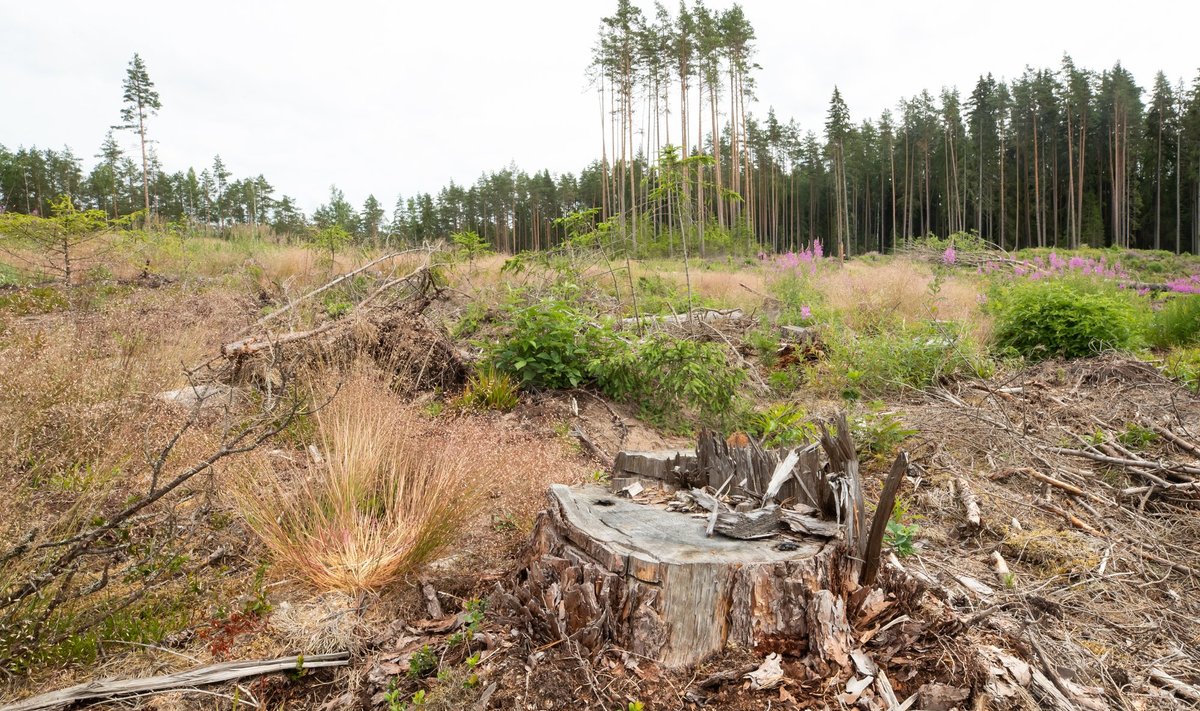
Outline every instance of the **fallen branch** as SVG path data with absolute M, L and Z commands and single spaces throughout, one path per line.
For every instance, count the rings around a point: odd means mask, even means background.
M 274 338 L 268 336 L 252 337 L 222 345 L 220 349 L 221 355 L 226 358 L 233 358 L 249 356 L 268 348 L 302 340 L 328 332 L 339 322 L 329 321 L 311 330 L 287 333 Z
M 357 275 L 375 265 L 386 260 L 408 253 L 429 250 L 422 248 L 391 252 L 377 258 L 309 292 L 294 300 L 277 310 L 269 313 L 240 332 L 244 334 L 271 322 L 301 303 Z
M 956 477 L 955 481 L 959 497 L 965 509 L 968 522 L 973 529 L 977 529 L 981 527 L 981 513 L 977 497 L 973 492 L 963 477 Z
M 283 671 L 342 666 L 349 663 L 349 652 L 306 656 L 302 655 L 269 660 L 246 660 L 223 663 L 164 675 L 134 679 L 94 681 L 43 694 L 0 708 L 0 711 L 32 711 L 55 708 L 82 701 L 95 700 L 112 700 L 127 696 L 220 683 L 237 679 Z
M 1200 458 L 1200 445 L 1195 444 L 1183 438 L 1168 428 L 1152 423 L 1149 426 L 1151 430 L 1169 440 L 1182 449 Z
M 1194 686 L 1185 683 L 1175 678 L 1160 668 L 1155 667 L 1150 669 L 1149 674 L 1150 678 L 1157 682 L 1161 685 L 1175 693 L 1194 702 L 1200 702 L 1200 689 Z
M 1017 471 L 1025 473 L 1037 480 L 1065 491 L 1073 495 L 1087 497 L 1088 493 L 1076 486 L 1044 474 L 1032 468 L 1022 468 Z
M 1200 467 L 1143 460 L 1114 457 L 1081 450 L 1047 446 L 1040 447 L 1049 452 L 1084 458 L 1103 463 L 1135 469 L 1149 469 L 1155 471 L 1172 471 L 1200 475 Z

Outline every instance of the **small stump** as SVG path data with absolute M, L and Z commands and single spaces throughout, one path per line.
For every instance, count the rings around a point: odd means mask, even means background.
M 845 667 L 851 645 L 845 607 L 845 546 L 843 541 L 779 536 L 760 540 L 737 540 L 720 536 L 706 537 L 704 519 L 621 498 L 598 486 L 569 487 L 554 484 L 549 491 L 550 506 L 538 518 L 526 566 L 509 602 L 524 610 L 532 631 L 557 639 L 569 639 L 594 652 L 605 640 L 670 667 L 694 666 L 731 643 L 760 650 L 805 654 Z

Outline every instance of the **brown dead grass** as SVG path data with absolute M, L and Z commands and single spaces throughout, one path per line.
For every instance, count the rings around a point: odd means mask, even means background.
M 378 590 L 400 579 L 441 552 L 451 542 L 472 509 L 474 464 L 467 450 L 441 448 L 413 436 L 413 413 L 399 406 L 382 374 L 362 366 L 350 374 L 331 403 L 316 415 L 316 427 L 325 462 L 308 475 L 294 479 L 266 471 L 256 479 L 243 479 L 236 494 L 249 524 L 278 564 L 296 573 L 319 590 L 355 593 Z M 317 376 L 327 386 L 333 378 Z
M 869 330 L 896 319 L 912 322 L 934 319 L 960 322 L 966 325 L 979 342 L 985 342 L 990 331 L 990 321 L 980 310 L 980 291 L 977 283 L 965 276 L 951 275 L 943 280 L 936 295 L 929 292 L 934 276 L 928 265 L 898 257 L 881 263 L 850 262 L 840 269 L 820 272 L 815 282 L 816 287 L 824 296 L 828 304 L 842 314 L 848 326 L 857 331 Z

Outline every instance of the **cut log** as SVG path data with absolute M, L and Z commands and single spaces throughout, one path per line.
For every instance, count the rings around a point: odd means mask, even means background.
M 531 632 L 555 639 L 567 639 L 594 654 L 609 640 L 624 649 L 674 668 L 696 665 L 730 643 L 768 652 L 807 653 L 827 664 L 845 666 L 853 644 L 844 601 L 848 578 L 847 548 L 841 541 L 803 537 L 797 540 L 739 540 L 721 536 L 705 537 L 705 519 L 619 498 L 602 488 L 551 486 L 548 507 L 538 518 L 524 568 L 511 592 L 502 594 L 504 606 L 523 617 Z

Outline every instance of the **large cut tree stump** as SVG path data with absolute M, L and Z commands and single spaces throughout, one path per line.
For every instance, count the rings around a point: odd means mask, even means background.
M 706 523 L 703 518 L 621 498 L 598 486 L 570 487 L 555 484 L 549 491 L 550 505 L 537 521 L 526 567 L 507 602 L 525 612 L 531 631 L 555 639 L 568 639 L 593 652 L 606 641 L 674 668 L 696 664 L 730 644 L 813 657 L 845 667 L 851 643 L 845 608 L 845 541 L 802 537 L 743 540 L 705 535 Z

